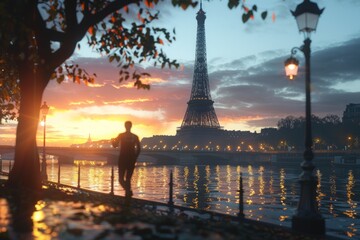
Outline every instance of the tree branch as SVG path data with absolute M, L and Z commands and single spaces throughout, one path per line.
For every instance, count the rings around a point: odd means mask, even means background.
M 70 31 L 65 33 L 65 40 L 61 44 L 60 48 L 52 54 L 53 61 L 50 62 L 50 66 L 54 69 L 60 65 L 73 54 L 74 50 L 76 47 L 77 42 L 81 40 L 85 35 L 90 26 L 96 25 L 112 13 L 123 8 L 124 7 L 130 4 L 137 3 L 138 5 L 141 0 L 118 0 L 108 4 L 105 8 L 94 14 L 85 15 L 81 22 L 73 29 L 69 29 Z
M 84 11 L 83 15 L 86 16 L 88 16 L 90 14 L 89 9 L 89 1 L 84 1 Z
M 39 61 L 38 63 L 39 65 L 47 75 L 52 73 L 52 69 L 49 69 L 49 66 L 43 64 L 50 60 L 51 58 L 51 54 L 52 54 L 50 38 L 48 34 L 47 33 L 46 22 L 44 21 L 38 8 L 36 8 L 34 14 L 34 20 L 35 24 L 33 28 L 35 32 L 35 35 L 38 53 L 39 57 Z M 46 81 L 42 83 L 44 88 L 46 86 L 49 80 L 48 78 L 41 78 L 45 80 Z
M 48 37 L 50 41 L 60 42 L 64 42 L 66 38 L 66 34 L 64 32 L 60 32 L 52 29 L 47 29 L 49 28 L 45 29 L 45 33 Z
M 78 25 L 76 13 L 77 1 L 71 0 L 65 0 L 65 15 L 67 28 L 71 31 L 71 29 L 72 29 Z
M 86 28 L 86 31 L 89 27 L 98 23 L 104 19 L 109 15 L 114 12 L 130 4 L 137 3 L 138 5 L 141 0 L 130 0 L 122 1 L 118 0 L 108 4 L 105 8 L 98 12 L 94 14 L 89 15 L 86 17 L 84 17 L 84 18 L 80 25 L 84 25 L 82 26 Z

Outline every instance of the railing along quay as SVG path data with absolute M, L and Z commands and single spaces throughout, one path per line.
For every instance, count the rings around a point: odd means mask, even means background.
M 182 206 L 174 204 L 173 197 L 173 185 L 172 172 L 170 173 L 169 192 L 169 199 L 167 203 L 137 198 L 131 198 L 131 200 L 127 199 L 126 197 L 114 194 L 113 189 L 108 193 L 100 192 L 71 185 L 64 184 L 51 181 L 44 181 L 44 185 L 55 188 L 60 189 L 65 189 L 79 195 L 85 195 L 87 200 L 92 198 L 105 202 L 112 202 L 116 201 L 125 204 L 131 202 L 132 207 L 144 208 L 157 212 L 161 212 L 171 214 L 177 214 L 184 213 L 190 216 L 196 216 L 202 219 L 207 219 L 216 220 L 220 221 L 225 219 L 235 222 L 240 221 L 259 224 L 270 227 L 280 227 L 274 224 L 262 222 L 254 221 L 256 220 L 246 219 L 243 211 L 245 206 L 240 206 L 240 204 L 243 204 L 243 194 L 244 190 L 242 189 L 239 190 L 239 213 L 236 215 L 232 215 L 210 211 Z M 239 186 L 243 187 L 242 186 L 242 175 L 240 175 L 240 182 Z M 114 179 L 112 170 L 111 180 Z
M 242 184 L 242 174 L 240 174 L 239 185 L 239 213 L 235 216 L 213 212 L 204 210 L 191 208 L 177 205 L 174 204 L 173 196 L 174 188 L 173 176 L 173 172 L 171 170 L 170 174 L 168 202 L 167 203 L 141 199 L 137 198 L 132 198 L 130 202 L 139 204 L 152 206 L 152 208 L 156 210 L 158 207 L 167 208 L 169 212 L 180 211 L 189 211 L 195 213 L 209 215 L 213 219 L 214 215 L 228 218 L 239 219 L 243 219 L 244 217 L 243 194 L 244 192 Z M 125 197 L 118 195 L 114 195 L 114 183 L 115 179 L 114 172 L 114 166 L 112 166 L 111 171 L 110 181 L 111 185 L 110 192 L 106 193 L 95 191 L 89 189 L 81 188 L 81 164 L 78 164 L 77 173 L 77 186 L 69 185 L 61 183 L 61 165 L 59 162 L 57 172 L 57 182 L 45 180 L 43 182 L 44 185 L 54 187 L 59 189 L 63 188 L 70 189 L 78 194 L 90 194 L 94 196 L 97 195 L 97 199 L 107 199 L 116 198 L 125 201 Z M 2 159 L 0 157 L 0 175 L 7 176 L 11 170 L 12 166 L 11 161 L 9 163 L 8 172 L 3 171 Z
M 75 190 L 86 192 L 94 194 L 100 194 L 104 196 L 116 197 L 125 198 L 125 197 L 114 194 L 114 183 L 115 179 L 114 172 L 114 166 L 111 167 L 110 186 L 110 190 L 109 194 L 92 190 L 81 188 L 81 164 L 78 164 L 77 173 L 77 186 L 69 185 L 61 183 L 61 164 L 58 164 L 58 177 L 57 182 L 48 181 L 44 181 L 44 183 L 54 186 L 68 188 Z M 153 205 L 164 206 L 168 207 L 171 212 L 175 209 L 185 210 L 189 210 L 193 212 L 204 212 L 203 210 L 191 208 L 180 206 L 174 204 L 173 196 L 174 188 L 173 176 L 173 172 L 171 170 L 170 174 L 168 202 L 166 203 L 148 200 L 138 199 L 137 197 L 132 199 L 138 202 L 146 202 Z M 244 218 L 244 209 L 243 192 L 244 194 L 243 185 L 242 174 L 240 174 L 239 181 L 239 210 L 238 215 L 237 213 L 238 218 Z M 205 211 L 207 214 L 214 213 L 209 211 Z M 225 216 L 230 216 L 229 214 Z

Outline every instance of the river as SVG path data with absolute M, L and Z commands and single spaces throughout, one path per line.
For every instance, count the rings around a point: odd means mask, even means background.
M 233 165 L 153 165 L 149 162 L 142 162 L 136 167 L 132 181 L 132 186 L 135 198 L 145 199 L 162 202 L 168 202 L 170 172 L 173 171 L 174 183 L 174 203 L 178 205 L 235 215 L 238 213 L 239 201 L 239 177 L 241 172 L 243 177 L 244 199 L 244 213 L 246 218 L 273 223 L 285 226 L 291 226 L 291 220 L 299 199 L 299 186 L 298 179 L 301 172 L 300 164 L 261 163 Z M 352 167 L 335 165 L 329 162 L 319 165 L 315 172 L 319 180 L 317 186 L 317 198 L 322 216 L 326 219 L 326 233 L 338 237 L 360 239 L 360 210 L 359 206 L 360 198 L 360 166 Z M 78 182 L 78 166 L 80 163 L 80 187 L 103 192 L 110 192 L 111 180 L 111 166 L 101 161 L 76 160 L 73 164 L 62 164 L 60 171 L 61 183 L 76 186 Z M 58 165 L 56 159 L 49 159 L 47 165 L 48 180 L 58 182 Z M 117 181 L 117 170 L 115 166 L 115 181 L 114 192 L 118 195 L 125 195 Z M 2 169 L 7 172 L 9 161 L 4 160 Z

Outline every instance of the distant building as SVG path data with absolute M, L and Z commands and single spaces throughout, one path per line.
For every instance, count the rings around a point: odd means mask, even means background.
M 272 128 L 268 127 L 270 128 L 265 128 L 261 129 L 260 135 L 264 137 L 267 136 L 273 136 L 277 133 L 278 129 L 276 128 Z
M 146 137 L 141 140 L 141 144 L 143 149 L 155 150 L 178 150 L 182 151 L 184 150 L 207 151 L 251 151 L 256 150 L 257 146 L 255 146 L 258 134 L 247 131 L 238 131 L 219 129 L 215 131 L 211 135 L 211 132 L 207 131 L 206 132 L 201 129 L 192 129 L 192 131 L 183 135 L 178 134 L 174 136 L 168 135 L 155 135 L 151 137 Z
M 89 135 L 87 141 L 84 143 L 78 144 L 74 144 L 70 145 L 70 147 L 79 148 L 112 148 L 112 144 L 110 140 L 106 140 L 92 141 L 90 134 Z
M 351 103 L 347 105 L 345 111 L 344 110 L 342 119 L 343 123 L 355 123 L 360 124 L 360 104 L 357 104 Z

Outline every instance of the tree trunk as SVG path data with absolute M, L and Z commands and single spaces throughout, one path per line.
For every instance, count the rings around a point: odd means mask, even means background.
M 39 122 L 39 114 L 42 97 L 46 84 L 49 80 L 44 79 L 44 75 L 40 71 L 36 72 L 33 68 L 28 66 L 24 67 L 20 73 L 20 95 L 21 97 L 18 122 L 16 134 L 15 159 L 13 168 L 10 173 L 8 182 L 10 187 L 18 189 L 26 189 L 37 190 L 41 189 L 41 181 L 39 157 L 36 142 L 36 135 Z

